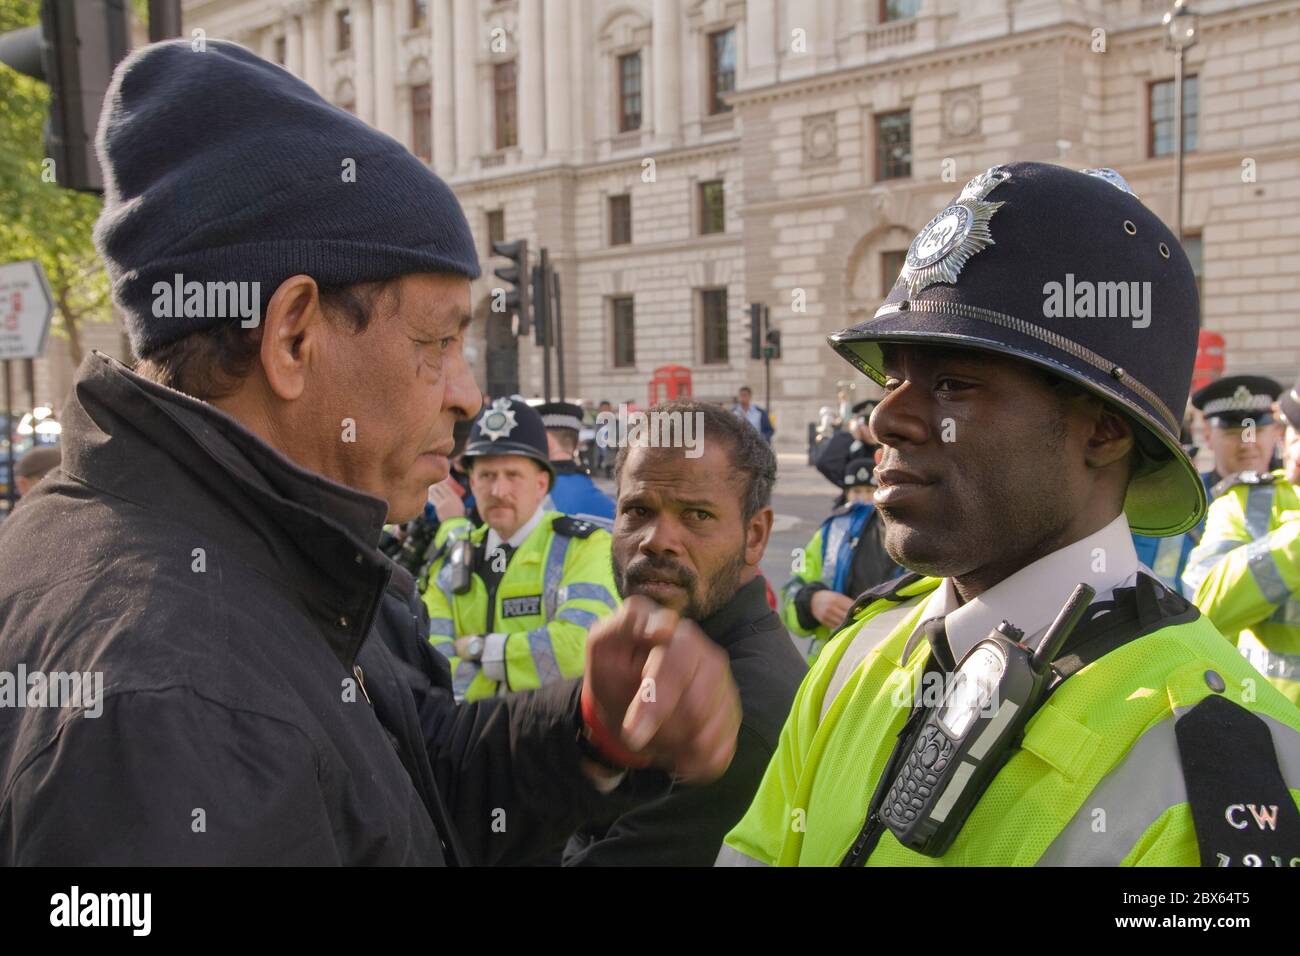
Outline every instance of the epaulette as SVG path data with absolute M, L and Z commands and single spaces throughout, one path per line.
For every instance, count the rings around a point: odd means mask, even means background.
M 1210 490 L 1211 499 L 1217 498 L 1232 488 L 1238 485 L 1265 485 L 1273 483 L 1277 478 L 1272 472 L 1242 471 L 1218 482 Z
M 879 600 L 898 600 L 900 591 L 920 580 L 926 576 L 918 572 L 907 572 L 900 576 L 881 583 L 861 593 L 857 598 L 846 614 L 844 620 L 846 624 L 854 620 L 857 613 Z
M 599 525 L 595 522 L 567 515 L 563 515 L 553 520 L 552 527 L 556 533 L 571 537 L 583 539 L 587 538 L 596 531 L 600 529 Z

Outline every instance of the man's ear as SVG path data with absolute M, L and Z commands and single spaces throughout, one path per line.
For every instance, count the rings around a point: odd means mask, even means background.
M 1098 401 L 1092 430 L 1085 449 L 1085 457 L 1089 467 L 1103 468 L 1128 459 L 1136 441 L 1131 423 L 1126 417 L 1112 410 Z
M 746 531 L 745 561 L 747 565 L 757 566 L 763 557 L 770 536 L 774 521 L 774 513 L 772 508 L 768 506 L 761 509 L 750 519 Z
M 282 282 L 269 301 L 264 318 L 259 359 L 270 390 L 279 398 L 287 401 L 299 398 L 306 388 L 307 371 L 312 360 L 318 357 L 323 348 L 324 318 L 320 308 L 319 291 L 314 279 L 305 275 L 296 275 Z

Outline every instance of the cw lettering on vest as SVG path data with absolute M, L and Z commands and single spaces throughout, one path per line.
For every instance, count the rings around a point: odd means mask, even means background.
M 1243 814 L 1248 810 L 1254 818 L 1256 825 L 1259 829 L 1276 830 L 1276 825 L 1279 808 L 1275 805 L 1234 804 L 1227 807 L 1225 811 L 1225 818 L 1232 827 L 1239 830 L 1246 829 L 1249 825 L 1249 821 L 1237 815 Z

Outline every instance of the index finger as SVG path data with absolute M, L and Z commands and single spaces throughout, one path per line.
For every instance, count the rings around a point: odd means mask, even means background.
M 700 656 L 681 646 L 690 640 L 682 637 L 682 626 L 694 627 L 690 621 L 681 621 L 671 640 L 651 648 L 642 671 L 642 688 L 649 686 L 653 692 L 648 700 L 643 692 L 638 692 L 625 713 L 622 729 L 630 749 L 640 751 L 654 738 L 668 715 L 672 713 L 699 667 Z

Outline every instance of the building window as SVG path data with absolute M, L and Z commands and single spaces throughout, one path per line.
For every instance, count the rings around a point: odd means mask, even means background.
M 497 149 L 503 149 L 515 146 L 517 142 L 516 62 L 514 60 L 494 65 L 495 140 Z
M 609 242 L 611 246 L 617 245 L 630 244 L 632 240 L 632 217 L 630 199 L 630 194 L 610 196 L 608 205 L 610 232 Z
M 725 193 L 724 184 L 720 179 L 699 183 L 700 235 L 720 233 L 725 232 Z
M 883 23 L 915 17 L 919 12 L 920 0 L 880 0 L 879 11 L 879 21 Z
M 1169 155 L 1175 153 L 1174 108 L 1174 80 L 1152 82 L 1149 87 L 1149 155 L 1153 157 Z M 1183 139 L 1185 151 L 1194 151 L 1197 145 L 1198 111 L 1198 77 L 1189 75 L 1183 79 Z
M 728 113 L 732 108 L 722 100 L 723 95 L 732 91 L 735 84 L 736 52 L 735 33 L 733 28 L 709 34 L 709 114 Z
M 426 26 L 428 21 L 428 0 L 411 0 L 410 6 L 411 28 L 416 29 L 422 28 Z
M 911 177 L 911 123 L 910 110 L 877 115 L 875 119 L 876 135 L 876 180 L 898 179 Z
M 887 296 L 892 289 L 902 269 L 907 253 L 905 249 L 900 251 L 886 251 L 881 253 L 881 288 L 883 295 Z
M 488 210 L 486 217 L 488 245 L 489 251 L 493 243 L 505 242 L 504 209 Z
M 431 95 L 431 85 L 427 83 L 413 86 L 411 92 L 412 124 L 412 150 L 415 155 L 426 162 L 432 162 L 432 140 L 431 117 L 432 102 Z
M 642 120 L 641 71 L 641 57 L 639 52 L 622 55 L 618 59 L 619 93 L 620 110 L 619 123 L 620 133 L 640 129 Z
M 634 301 L 632 297 L 620 297 L 611 300 L 611 306 L 613 329 L 613 365 L 617 368 L 635 367 Z
M 727 290 L 723 289 L 705 290 L 701 292 L 701 312 L 703 324 L 703 364 L 727 363 L 728 357 Z
M 286 39 L 283 35 L 275 38 L 273 46 L 274 48 L 274 58 L 276 63 L 283 66 L 287 61 L 287 54 Z
M 352 45 L 352 17 L 350 8 L 344 8 L 336 11 L 336 51 L 341 52 L 350 50 Z

